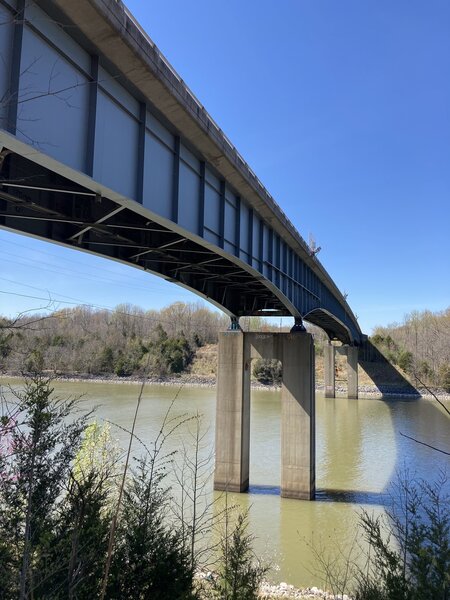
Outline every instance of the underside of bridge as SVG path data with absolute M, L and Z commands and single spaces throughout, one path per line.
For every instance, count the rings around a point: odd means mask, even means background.
M 357 346 L 363 339 L 357 320 L 340 290 L 305 241 L 235 148 L 122 3 L 99 0 L 38 0 L 31 3 L 0 0 L 0 19 L 4 26 L 0 40 L 0 52 L 7 76 L 0 72 L 0 110 L 0 227 L 119 261 L 154 274 L 196 292 L 232 316 L 294 316 L 297 323 L 290 334 L 245 334 L 236 327 L 221 335 L 219 354 L 215 488 L 242 491 L 248 487 L 250 394 L 249 362 L 253 358 L 277 358 L 283 362 L 282 421 L 282 496 L 313 499 L 315 486 L 315 424 L 314 347 L 312 336 L 301 327 L 301 317 L 324 329 L 330 338 Z M 357 348 L 346 351 L 357 388 Z
M 323 329 L 330 339 L 331 340 L 339 340 L 346 344 L 352 343 L 348 328 L 337 320 L 334 316 L 324 309 L 318 308 L 304 315 L 304 319 L 313 324 Z
M 7 100 L 0 104 L 0 227 L 110 258 L 153 273 L 196 292 L 232 316 L 290 316 L 305 319 L 324 329 L 330 338 L 349 344 L 361 344 L 363 337 L 356 318 L 346 300 L 320 261 L 239 153 L 122 3 L 99 0 L 37 0 L 30 3 L 0 0 L 0 19 L 4 24 L 0 38 L 0 52 L 6 69 L 0 72 L 0 97 Z
M 0 226 L 78 249 L 101 255 L 159 275 L 194 291 L 213 302 L 232 315 L 291 315 L 283 304 L 262 282 L 232 262 L 203 246 L 160 224 L 105 197 L 99 195 L 17 154 L 4 150 L 0 155 Z

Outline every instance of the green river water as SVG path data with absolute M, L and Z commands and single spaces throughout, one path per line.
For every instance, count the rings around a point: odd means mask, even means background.
M 327 399 L 317 395 L 316 424 L 316 465 L 317 499 L 313 502 L 282 499 L 279 494 L 280 476 L 280 392 L 253 390 L 251 402 L 251 446 L 250 491 L 245 494 L 229 494 L 227 502 L 249 508 L 250 527 L 256 537 L 255 546 L 257 553 L 272 565 L 271 579 L 301 586 L 322 584 L 311 546 L 326 553 L 348 549 L 355 535 L 358 511 L 363 507 L 380 514 L 397 472 L 406 470 L 429 481 L 436 479 L 441 468 L 449 467 L 449 458 L 400 435 L 404 434 L 449 450 L 448 427 L 444 413 L 433 400 L 392 398 L 388 400 L 372 399 L 349 400 L 345 398 Z M 157 435 L 165 415 L 175 395 L 179 392 L 171 410 L 172 416 L 201 413 L 204 436 L 201 455 L 206 456 L 214 449 L 215 388 L 176 387 L 148 385 L 143 394 L 136 433 L 149 446 Z M 59 383 L 54 386 L 59 395 L 84 395 L 83 403 L 87 408 L 96 407 L 97 421 L 105 419 L 119 426 L 111 429 L 113 435 L 124 448 L 129 438 L 121 428 L 130 429 L 139 387 L 133 384 Z M 191 442 L 187 423 L 167 440 L 165 451 L 180 450 L 182 438 L 188 447 Z M 141 453 L 141 447 L 136 443 L 135 454 Z M 210 483 L 211 499 L 214 494 Z

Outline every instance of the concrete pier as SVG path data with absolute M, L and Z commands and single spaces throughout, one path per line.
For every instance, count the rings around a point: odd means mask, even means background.
M 324 344 L 323 349 L 324 371 L 325 398 L 335 398 L 335 348 L 329 341 Z
M 358 348 L 355 346 L 347 346 L 347 365 L 348 387 L 348 399 L 358 399 Z
M 219 333 L 219 343 L 216 410 L 214 489 L 235 492 L 243 492 L 248 489 L 249 479 L 250 408 L 250 357 L 244 354 L 244 339 L 246 334 L 238 330 Z
M 333 346 L 329 341 L 323 346 L 324 363 L 325 398 L 335 398 L 335 355 L 337 354 L 346 356 L 347 360 L 347 397 L 351 399 L 358 399 L 358 347 L 346 345 L 338 346 Z
M 309 500 L 314 499 L 315 492 L 315 366 L 314 345 L 312 336 L 307 333 L 295 333 L 285 337 L 283 341 L 283 378 L 282 387 L 281 450 L 281 493 L 282 497 Z
M 284 333 L 245 333 L 236 330 L 219 334 L 219 347 L 216 418 L 216 464 L 214 482 L 214 489 L 241 492 L 248 490 L 249 474 L 250 401 L 250 386 L 251 358 L 274 358 L 282 361 L 283 368 L 281 426 L 281 495 L 285 497 L 312 500 L 315 494 L 315 403 L 314 346 L 312 336 L 306 332 Z

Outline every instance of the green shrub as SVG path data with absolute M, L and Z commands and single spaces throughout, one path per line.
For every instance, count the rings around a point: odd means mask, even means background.
M 448 490 L 448 479 L 442 474 L 433 486 L 425 482 L 411 481 L 408 477 L 399 481 L 396 487 L 392 505 L 387 511 L 387 518 L 375 517 L 366 511 L 362 512 L 360 521 L 364 535 L 369 544 L 369 560 L 367 570 L 360 570 L 357 575 L 358 583 L 354 596 L 356 600 L 447 600 L 450 596 L 450 496 Z
M 397 364 L 404 371 L 408 373 L 412 371 L 413 365 L 413 355 L 410 351 L 403 350 L 399 352 Z
M 263 578 L 268 569 L 257 560 L 253 551 L 253 536 L 247 532 L 248 525 L 247 520 L 247 513 L 239 514 L 234 528 L 230 536 L 226 530 L 222 539 L 221 548 L 220 566 L 218 575 L 212 584 L 212 595 L 207 597 L 216 598 L 222 600 L 256 600 L 258 596 L 258 591 Z
M 0 422 L 0 519 L 0 555 L 2 559 L 0 571 L 0 597 L 4 600 L 23 598 L 45 598 L 37 592 L 61 566 L 59 554 L 54 561 L 50 558 L 61 507 L 58 503 L 63 496 L 69 476 L 72 462 L 78 450 L 86 421 L 86 416 L 68 420 L 69 415 L 74 415 L 76 401 L 55 398 L 49 380 L 36 376 L 27 382 L 23 391 L 14 393 L 15 412 L 11 413 L 3 404 Z M 65 597 L 52 595 L 54 599 Z
M 44 364 L 44 358 L 42 352 L 38 349 L 34 349 L 25 361 L 25 369 L 27 373 L 34 373 L 36 374 L 42 371 Z
M 99 367 L 102 372 L 112 372 L 114 367 L 114 354 L 113 349 L 109 346 L 105 346 L 102 350 L 99 359 Z
M 387 351 L 385 354 L 385 358 L 392 364 L 394 365 L 398 364 L 398 358 L 397 354 L 391 351 Z
M 119 356 L 119 357 L 115 363 L 114 369 L 114 373 L 119 377 L 123 377 L 130 376 L 133 372 L 133 366 L 128 362 L 127 362 L 125 358 L 121 356 Z
M 439 382 L 440 384 L 446 392 L 450 393 L 450 365 L 446 364 L 440 368 L 439 375 Z
M 385 341 L 383 336 L 379 334 L 375 334 L 375 335 L 371 337 L 371 341 L 374 345 L 379 346 L 381 346 L 384 342 Z
M 168 337 L 162 326 L 159 323 L 156 329 L 156 337 L 149 345 L 150 359 L 150 363 L 152 367 L 158 374 L 163 375 L 167 373 L 175 374 L 180 373 L 186 369 L 192 360 L 193 356 L 193 352 L 187 339 L 183 334 L 176 338 Z
M 135 600 L 165 600 L 169 598 L 180 600 L 193 599 L 193 568 L 191 564 L 189 549 L 184 546 L 181 531 L 169 526 L 167 516 L 169 499 L 167 489 L 161 486 L 166 474 L 165 469 L 155 469 L 152 460 L 140 459 L 137 467 L 124 492 L 121 517 L 116 535 L 116 545 L 113 556 L 108 586 L 107 598 L 111 600 L 121 600 L 127 598 Z
M 280 384 L 282 377 L 282 366 L 280 361 L 275 359 L 258 359 L 254 361 L 253 372 L 254 377 L 260 382 L 266 385 Z
M 118 450 L 111 442 L 108 431 L 93 424 L 86 428 L 87 415 L 77 418 L 77 401 L 55 398 L 49 381 L 37 376 L 28 382 L 23 392 L 15 392 L 14 404 L 0 403 L 0 599 L 5 600 L 92 600 L 99 597 L 104 576 L 112 512 L 117 500 L 116 490 Z M 126 480 L 121 512 L 115 537 L 115 544 L 105 600 L 128 598 L 134 600 L 193 600 L 193 567 L 189 548 L 169 514 L 171 500 L 168 489 L 162 485 L 169 462 L 155 467 L 155 457 L 139 460 L 136 472 Z

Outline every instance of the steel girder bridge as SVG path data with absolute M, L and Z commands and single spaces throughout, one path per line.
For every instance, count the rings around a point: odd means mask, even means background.
M 318 259 L 234 147 L 120 0 L 47 0 L 0 0 L 0 52 L 2 59 L 0 81 L 0 227 L 100 255 L 143 269 L 194 291 L 228 313 L 235 323 L 241 315 L 294 316 L 299 327 L 303 318 L 325 330 L 330 338 L 358 346 L 363 337 L 356 319 L 344 297 Z

